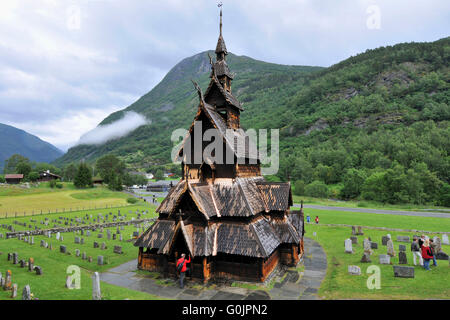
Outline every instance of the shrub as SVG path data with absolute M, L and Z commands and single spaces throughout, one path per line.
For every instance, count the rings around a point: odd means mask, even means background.
M 0 175 L 0 183 L 5 183 L 6 181 L 4 177 L 5 176 Z
M 134 204 L 138 202 L 138 199 L 137 199 L 133 197 L 129 197 L 131 198 L 127 198 L 127 202 L 131 204 Z
M 61 183 L 57 183 L 56 186 L 56 188 L 61 189 L 63 188 L 63 184 Z
M 329 194 L 327 186 L 321 181 L 313 181 L 313 182 L 305 187 L 305 195 L 313 197 L 323 198 L 327 198 Z
M 299 180 L 296 180 L 294 184 L 294 194 L 297 195 L 301 196 L 304 195 L 305 191 L 305 183 L 303 181 Z
M 49 180 L 49 186 L 50 188 L 54 188 L 58 185 L 57 184 L 55 180 L 51 180 L 50 182 Z

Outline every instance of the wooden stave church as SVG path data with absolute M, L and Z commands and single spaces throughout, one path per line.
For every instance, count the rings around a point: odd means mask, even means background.
M 171 190 L 156 211 L 159 215 L 159 219 L 136 240 L 135 246 L 139 247 L 138 268 L 142 270 L 161 272 L 166 276 L 176 274 L 176 261 L 183 252 L 193 257 L 190 265 L 191 277 L 205 281 L 221 278 L 246 281 L 264 282 L 279 264 L 295 266 L 303 254 L 304 217 L 303 210 L 295 211 L 289 210 L 293 203 L 290 183 L 280 183 L 266 182 L 261 174 L 259 157 L 240 125 L 240 113 L 244 109 L 231 92 L 231 82 L 233 78 L 226 61 L 227 51 L 222 34 L 222 10 L 220 16 L 220 33 L 216 49 L 216 63 L 211 60 L 211 81 L 205 93 L 194 83 L 200 100 L 197 114 L 179 153 L 182 167 L 183 177 Z M 195 124 L 198 120 L 202 122 L 202 134 L 209 128 L 216 128 L 222 138 L 223 154 L 231 153 L 234 160 L 232 164 L 221 164 L 207 158 L 200 164 L 189 164 L 195 153 L 194 143 L 188 145 L 195 133 Z M 245 139 L 245 148 L 236 148 L 236 139 Z M 203 143 L 201 150 L 202 154 L 205 147 Z

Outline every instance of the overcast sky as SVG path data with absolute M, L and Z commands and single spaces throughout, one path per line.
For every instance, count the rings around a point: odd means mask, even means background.
M 125 108 L 155 86 L 174 65 L 184 58 L 215 47 L 218 35 L 218 2 L 213 0 L 1 0 L 0 5 L 0 122 L 14 126 L 32 133 L 64 150 L 76 143 L 82 134 L 95 128 L 99 122 L 112 112 Z M 224 36 L 229 52 L 265 61 L 284 64 L 328 66 L 370 48 L 412 41 L 432 41 L 448 36 L 450 32 L 450 0 L 440 0 L 223 0 L 224 22 Z

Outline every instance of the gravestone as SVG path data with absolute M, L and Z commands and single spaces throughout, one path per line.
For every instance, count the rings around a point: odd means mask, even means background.
M 42 268 L 39 266 L 35 266 L 34 269 L 36 273 L 36 275 L 42 275 L 43 273 Z
M 13 253 L 13 264 L 18 264 L 18 253 Z
M 357 243 L 358 238 L 354 236 L 353 236 L 350 238 L 352 242 L 352 245 L 356 245 Z
M 28 265 L 28 269 L 30 272 L 34 270 L 34 260 L 33 258 L 29 258 Z
M 116 234 L 113 234 L 113 240 L 116 240 Z
M 400 251 L 399 254 L 399 264 L 407 264 L 407 256 L 405 251 Z
M 99 248 L 99 244 L 96 242 L 94 242 L 93 245 L 94 248 Z
M 119 241 L 123 241 L 123 238 L 121 233 L 119 236 Z
M 95 272 L 92 278 L 93 282 L 92 289 L 92 299 L 95 300 L 101 300 L 101 296 L 100 281 L 100 277 L 98 272 Z
M 406 278 L 414 278 L 414 267 L 398 266 L 393 266 L 394 274 L 395 277 Z
M 23 268 L 27 265 L 26 264 L 25 259 L 24 261 L 23 259 L 19 261 L 20 267 Z
M 81 238 L 81 242 L 79 243 L 84 244 L 85 243 L 84 238 Z
M 361 226 L 358 226 L 357 236 L 358 235 L 364 235 L 363 231 Z
M 439 251 L 436 255 L 436 259 L 439 260 L 448 260 L 449 258 L 449 257 L 445 252 L 441 251 L 440 253 Z
M 11 298 L 16 298 L 17 296 L 18 285 L 17 284 L 13 284 L 12 287 L 12 291 Z
M 379 263 L 382 264 L 390 264 L 390 257 L 391 256 L 387 255 L 381 254 L 383 255 L 379 255 Z
M 45 246 L 45 241 L 43 240 L 40 241 L 40 246 L 43 247 Z
M 122 247 L 120 246 L 114 246 L 114 248 L 113 252 L 117 254 L 122 254 Z
M 400 253 L 401 251 L 405 252 L 406 250 L 406 246 L 404 245 L 399 245 L 399 249 Z
M 80 244 L 80 238 L 79 237 L 75 237 L 74 239 L 74 243 L 76 244 Z
M 397 236 L 397 241 L 400 242 L 408 242 L 409 244 L 410 240 L 410 237 L 408 236 Z
M 56 235 L 56 240 L 60 240 L 60 232 L 57 232 Z
M 64 239 L 62 234 L 60 237 L 60 238 L 61 243 Z
M 30 244 L 33 245 L 34 245 L 34 235 L 33 237 L 32 235 Z
M 73 283 L 73 279 L 72 279 L 71 275 L 68 275 L 66 278 L 66 282 L 65 287 L 69 289 L 70 289 L 74 288 L 73 284 L 71 283 Z
M 378 249 L 378 243 L 374 242 L 371 242 L 371 249 Z
M 346 239 L 345 242 L 345 252 L 348 253 L 353 253 L 352 247 L 352 243 L 351 239 Z
M 349 265 L 348 268 L 348 273 L 352 275 L 361 275 L 361 268 L 359 266 Z
M 104 263 L 104 261 L 103 256 L 98 256 L 97 263 L 99 265 L 103 265 Z
M 393 242 L 390 238 L 387 243 L 387 253 L 389 256 L 393 257 L 395 256 L 395 252 Z
M 448 236 L 447 234 L 443 234 L 442 237 L 442 244 L 446 245 L 450 245 Z
M 88 262 L 91 263 L 93 260 L 92 256 L 89 256 L 88 258 Z
M 82 255 L 82 260 L 86 260 L 87 258 L 86 252 L 83 252 Z
M 103 250 L 104 250 L 108 247 L 106 247 L 106 243 L 104 241 L 101 245 L 100 249 Z
M 67 251 L 67 250 L 66 246 L 62 245 L 60 245 L 60 253 L 66 253 Z
M 76 257 L 79 257 L 80 255 L 80 250 L 78 249 L 76 249 L 75 252 Z
M 12 281 L 12 272 L 9 270 L 7 270 L 5 277 L 4 284 L 3 286 L 4 290 L 9 290 L 11 289 Z
M 12 253 L 8 253 L 7 257 L 7 261 L 12 261 Z
M 23 290 L 22 295 L 22 300 L 31 300 L 31 295 L 30 286 L 28 285 L 26 285 Z
M 103 238 L 103 234 L 101 233 L 100 233 L 96 236 L 99 238 Z
M 382 245 L 386 246 L 389 239 L 387 236 L 383 236 L 382 239 Z

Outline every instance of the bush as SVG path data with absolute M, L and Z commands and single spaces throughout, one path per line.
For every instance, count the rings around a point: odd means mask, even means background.
M 51 180 L 50 182 L 49 180 L 49 186 L 50 188 L 54 188 L 58 185 L 57 184 L 55 180 Z
M 299 180 L 296 180 L 294 184 L 294 194 L 297 195 L 301 196 L 304 195 L 305 191 L 305 183 L 303 181 Z
M 0 175 L 0 183 L 5 183 L 6 181 L 4 177 L 5 176 Z
M 313 182 L 305 187 L 305 195 L 313 197 L 322 198 L 327 198 L 329 194 L 327 186 L 321 181 L 313 181 Z
M 63 184 L 61 183 L 57 183 L 56 186 L 56 188 L 61 189 L 63 188 Z
M 134 204 L 138 202 L 138 199 L 137 199 L 133 197 L 129 197 L 131 198 L 127 198 L 127 202 L 131 204 Z
M 34 171 L 33 171 L 29 173 L 28 176 L 28 180 L 31 180 L 29 181 L 34 182 L 38 180 L 39 178 L 39 173 Z

